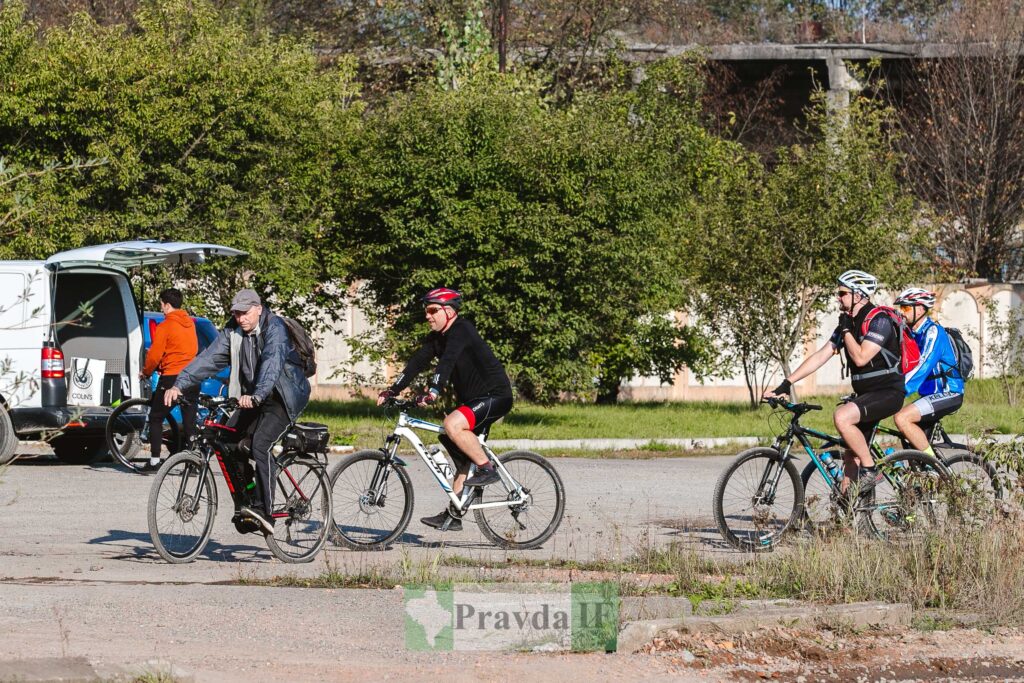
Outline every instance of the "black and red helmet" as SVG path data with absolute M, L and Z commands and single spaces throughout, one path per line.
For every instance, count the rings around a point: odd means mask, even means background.
M 448 288 L 443 287 L 433 289 L 426 293 L 420 300 L 424 305 L 433 303 L 445 306 L 449 306 L 456 310 L 460 308 L 462 304 L 462 296 L 458 291 Z

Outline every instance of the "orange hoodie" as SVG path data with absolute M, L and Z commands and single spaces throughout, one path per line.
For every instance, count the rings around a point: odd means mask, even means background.
M 173 310 L 153 331 L 151 347 L 147 353 L 143 370 L 144 375 L 148 376 L 157 369 L 163 375 L 177 375 L 191 362 L 198 352 L 198 343 L 194 321 L 183 309 Z

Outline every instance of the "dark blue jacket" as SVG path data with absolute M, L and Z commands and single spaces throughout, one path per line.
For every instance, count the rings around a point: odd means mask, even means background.
M 257 359 L 255 385 L 251 394 L 263 403 L 275 388 L 281 397 L 291 421 L 296 421 L 308 403 L 311 389 L 308 381 L 304 374 L 299 356 L 293 346 L 286 327 L 281 319 L 264 306 L 260 319 L 260 329 L 257 339 Z M 238 380 L 239 364 L 238 349 L 244 334 L 233 319 L 218 335 L 216 339 L 179 374 L 174 386 L 183 390 L 200 383 L 203 379 L 215 375 L 226 366 L 232 368 L 229 396 L 236 397 L 242 394 Z

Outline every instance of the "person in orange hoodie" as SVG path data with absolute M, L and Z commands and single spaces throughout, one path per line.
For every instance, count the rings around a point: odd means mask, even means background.
M 159 468 L 163 425 L 163 421 L 170 409 L 164 403 L 164 392 L 174 386 L 178 374 L 196 357 L 198 350 L 198 342 L 194 320 L 182 309 L 183 295 L 178 289 L 170 288 L 159 293 L 160 308 L 166 319 L 153 329 L 151 345 L 145 359 L 142 375 L 146 379 L 156 370 L 160 376 L 151 401 L 149 433 L 151 452 L 151 458 L 145 470 L 153 471 Z M 182 419 L 186 442 L 190 443 L 196 432 L 196 414 L 199 386 L 185 397 L 189 401 L 181 405 Z

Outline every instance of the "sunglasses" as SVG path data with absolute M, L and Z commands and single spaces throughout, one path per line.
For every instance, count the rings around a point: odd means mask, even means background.
M 848 290 L 837 290 L 836 295 L 841 298 L 847 295 L 852 295 L 853 293 L 852 291 Z
M 425 307 L 426 314 L 430 315 L 434 315 L 441 311 L 443 307 L 435 306 Z
M 903 305 L 899 305 L 899 309 L 904 312 L 912 312 L 914 308 L 914 306 L 913 305 L 901 304 Z

